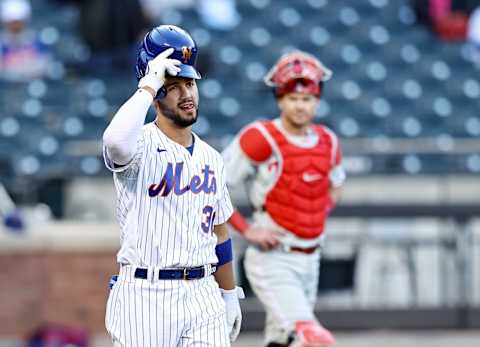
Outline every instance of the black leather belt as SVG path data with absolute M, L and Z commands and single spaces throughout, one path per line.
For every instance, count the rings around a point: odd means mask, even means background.
M 190 280 L 203 278 L 210 275 L 216 271 L 216 267 L 212 266 L 210 272 L 204 271 L 210 267 L 201 266 L 197 267 L 190 268 L 170 269 L 165 269 L 159 270 L 158 279 L 163 280 Z M 144 268 L 136 268 L 134 276 L 135 278 L 146 279 L 148 278 L 148 269 Z

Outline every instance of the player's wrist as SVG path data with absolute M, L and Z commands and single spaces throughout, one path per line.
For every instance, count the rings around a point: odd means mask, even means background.
M 233 213 L 228 222 L 233 227 L 240 233 L 243 234 L 251 227 L 243 215 L 236 209 Z
M 248 227 L 248 228 L 244 230 L 242 234 L 247 241 L 251 242 L 255 242 L 256 240 L 255 236 L 255 232 L 251 226 Z
M 155 99 L 157 93 L 154 90 L 154 89 L 148 86 L 144 86 L 139 88 L 139 91 L 144 91 L 148 93 L 148 95 L 152 97 L 152 102 L 153 100 L 154 99 Z
M 245 295 L 242 287 L 238 286 L 234 286 L 232 289 L 228 289 L 220 288 L 220 290 L 222 294 L 223 297 L 232 297 L 236 299 L 244 299 L 245 297 Z
M 147 75 L 140 79 L 139 83 L 138 84 L 138 88 L 149 88 L 153 91 L 154 97 L 155 97 L 158 91 L 164 84 L 164 80 L 153 74 L 147 74 Z
M 259 230 L 253 227 L 254 226 L 249 226 L 242 234 L 247 241 L 251 243 L 256 244 L 258 245 L 262 243 L 260 235 Z
M 220 288 L 220 290 L 222 294 L 223 297 L 223 295 L 227 295 L 231 294 L 236 293 L 236 287 L 234 286 L 231 288 Z

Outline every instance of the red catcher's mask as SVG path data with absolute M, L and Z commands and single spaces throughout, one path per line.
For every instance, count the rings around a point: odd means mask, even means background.
M 276 95 L 281 96 L 287 93 L 294 92 L 305 93 L 320 96 L 322 83 L 330 79 L 332 72 L 327 68 L 317 59 L 313 56 L 307 53 L 299 51 L 295 51 L 281 57 L 275 65 L 271 69 L 264 79 L 266 84 L 272 87 L 276 88 Z

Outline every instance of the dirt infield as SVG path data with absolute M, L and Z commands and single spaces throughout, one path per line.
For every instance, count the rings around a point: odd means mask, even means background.
M 472 347 L 477 346 L 480 340 L 480 331 L 458 331 L 438 332 L 426 331 L 404 332 L 377 331 L 342 333 L 337 333 L 337 347 L 454 347 Z M 234 347 L 262 347 L 261 338 L 260 334 L 245 333 L 240 335 L 238 342 L 234 344 Z
M 448 331 L 444 332 L 436 331 L 376 331 L 354 332 L 342 332 L 336 334 L 337 340 L 336 347 L 471 347 L 478 346 L 480 339 L 480 330 L 473 330 L 471 331 Z M 239 338 L 232 347 L 263 347 L 261 334 L 249 332 L 247 333 L 241 333 Z M 110 347 L 111 345 L 106 337 L 100 337 L 94 340 L 92 347 Z
M 443 332 L 437 331 L 375 331 L 353 332 L 346 332 L 336 333 L 337 343 L 334 347 L 472 347 L 477 346 L 480 339 L 480 330 L 472 330 L 468 331 L 447 331 Z M 263 347 L 261 334 L 256 332 L 246 332 L 240 334 L 239 339 L 234 343 L 232 347 Z M 97 336 L 92 342 L 91 347 L 112 347 L 108 336 Z M 0 347 L 17 347 L 23 345 L 12 339 L 4 339 L 0 338 Z

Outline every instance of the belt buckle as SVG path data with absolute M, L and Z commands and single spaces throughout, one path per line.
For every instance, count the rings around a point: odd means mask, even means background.
M 184 268 L 183 271 L 183 280 L 188 280 L 189 273 L 189 269 L 188 268 Z

